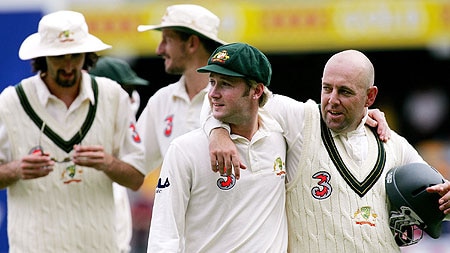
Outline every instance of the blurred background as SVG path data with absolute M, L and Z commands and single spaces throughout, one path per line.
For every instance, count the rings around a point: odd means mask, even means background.
M 136 87 L 141 96 L 141 112 L 149 98 L 156 90 L 180 78 L 165 74 L 163 62 L 155 53 L 161 34 L 160 32 L 137 32 L 136 27 L 141 24 L 158 24 L 167 6 L 180 3 L 192 3 L 199 4 L 209 9 L 221 18 L 220 38 L 228 42 L 245 42 L 257 47 L 266 53 L 273 66 L 272 91 L 303 101 L 310 98 L 320 102 L 320 85 L 323 66 L 331 55 L 343 49 L 356 49 L 365 53 L 373 62 L 376 72 L 375 84 L 380 90 L 374 107 L 379 108 L 386 113 L 391 128 L 407 138 L 419 151 L 430 164 L 439 170 L 446 178 L 450 178 L 450 143 L 449 116 L 450 100 L 450 32 L 450 0 L 376 0 L 357 1 L 347 0 L 211 0 L 207 1 L 133 0 L 0 0 L 0 56 L 0 90 L 17 83 L 25 77 L 32 75 L 29 62 L 18 59 L 18 50 L 25 37 L 36 32 L 40 18 L 49 12 L 66 8 L 84 13 L 90 32 L 114 47 L 101 53 L 121 58 L 129 62 L 139 76 L 150 81 L 150 86 Z M 145 253 L 155 187 L 159 172 L 155 171 L 147 177 L 145 184 L 139 192 L 129 192 L 132 205 L 134 231 L 132 241 L 133 253 Z M 450 226 L 445 222 L 443 235 L 438 239 L 425 238 L 418 244 L 401 249 L 406 253 L 431 252 L 446 252 L 450 245 Z M 8 249 L 6 233 L 6 195 L 4 189 L 0 193 L 0 253 L 6 253 Z

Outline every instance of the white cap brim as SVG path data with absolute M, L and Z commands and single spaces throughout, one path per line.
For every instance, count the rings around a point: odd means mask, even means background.
M 202 35 L 204 37 L 217 42 L 223 45 L 228 44 L 228 43 L 222 40 L 211 34 L 205 34 L 205 33 L 191 27 L 187 26 L 185 25 L 187 24 L 179 23 L 180 24 L 174 23 L 163 25 L 139 25 L 137 28 L 138 31 L 141 32 L 152 30 L 160 30 L 164 28 L 183 28 L 191 30 L 197 33 Z
M 81 53 L 94 52 L 100 51 L 112 48 L 112 46 L 104 43 L 101 40 L 94 36 L 89 34 L 81 43 L 75 42 L 48 44 L 41 43 L 41 37 L 39 33 L 35 33 L 26 38 L 23 42 L 19 50 L 19 58 L 23 60 L 27 60 L 39 57 L 50 56 L 56 56 L 60 55 Z

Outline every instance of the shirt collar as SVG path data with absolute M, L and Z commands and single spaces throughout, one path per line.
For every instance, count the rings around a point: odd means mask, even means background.
M 185 77 L 186 76 L 182 75 L 178 82 L 175 83 L 176 87 L 176 88 L 173 93 L 173 97 L 176 97 L 184 99 L 187 101 L 191 101 L 190 100 L 187 93 L 185 81 Z M 195 97 L 197 97 L 199 96 L 203 98 L 206 93 L 208 93 L 209 89 L 209 85 L 206 85 L 206 87 L 198 93 Z
M 365 123 L 367 119 L 368 115 L 367 110 L 365 115 L 355 130 L 345 133 L 337 133 L 333 131 L 330 129 L 331 134 L 333 138 L 339 135 L 348 138 L 355 136 L 364 136 L 365 134 Z
M 95 104 L 95 100 L 94 95 L 91 84 L 91 78 L 89 74 L 84 71 L 82 71 L 82 78 L 80 88 L 80 92 L 78 96 L 83 102 L 85 99 L 89 99 L 92 104 Z M 51 94 L 47 86 L 43 81 L 40 76 L 41 73 L 38 73 L 38 79 L 36 83 L 36 90 L 38 98 L 41 104 L 45 106 L 48 102 L 50 98 L 51 97 L 55 98 L 55 96 Z

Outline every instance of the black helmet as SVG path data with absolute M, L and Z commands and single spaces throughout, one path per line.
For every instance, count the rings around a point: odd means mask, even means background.
M 441 196 L 437 193 L 430 193 L 426 191 L 427 187 L 446 182 L 438 171 L 426 164 L 420 163 L 412 163 L 406 165 L 394 168 L 388 171 L 385 184 L 387 195 L 391 205 L 391 213 L 389 223 L 392 231 L 399 246 L 405 246 L 417 243 L 422 237 L 422 229 L 430 236 L 435 239 L 440 237 L 441 231 L 441 227 L 445 214 L 440 210 L 438 201 Z M 415 233 L 419 227 L 420 236 L 418 239 Z

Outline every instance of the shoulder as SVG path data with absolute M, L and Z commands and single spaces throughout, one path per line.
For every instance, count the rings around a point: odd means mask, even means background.
M 195 160 L 199 157 L 202 157 L 202 154 L 208 155 L 209 153 L 208 149 L 209 145 L 208 139 L 206 135 L 201 129 L 196 129 L 179 136 L 172 140 L 165 155 L 166 158 L 171 159 L 176 157 L 176 159 Z
M 39 75 L 35 75 L 24 79 L 23 79 L 18 83 L 14 85 L 11 85 L 3 89 L 3 90 L 0 95 L 0 99 L 4 100 L 2 99 L 8 98 L 12 96 L 12 94 L 17 94 L 16 92 L 16 88 L 20 83 L 26 93 L 31 93 L 35 94 L 35 83 L 39 77 Z
M 98 88 L 99 92 L 99 96 L 106 96 L 110 99 L 116 98 L 120 100 L 125 100 L 129 97 L 128 93 L 124 90 L 120 84 L 113 80 L 105 77 L 101 77 L 93 76 L 88 74 L 84 74 L 83 79 L 84 77 L 89 78 L 89 79 L 94 78 Z
M 173 95 L 174 92 L 177 91 L 182 83 L 181 84 L 179 80 L 178 82 L 169 84 L 169 85 L 163 87 L 158 90 L 152 95 L 150 99 L 167 99 L 169 95 Z
M 98 86 L 103 89 L 106 88 L 115 90 L 116 89 L 121 89 L 121 88 L 120 84 L 113 80 L 105 77 L 91 76 L 88 75 L 87 78 L 91 78 L 91 77 L 95 78 L 95 80 Z
M 193 130 L 179 136 L 175 138 L 172 142 L 178 144 L 176 145 L 181 145 L 185 146 L 186 145 L 190 145 L 187 147 L 191 147 L 201 145 L 201 143 L 208 142 L 208 138 L 204 132 L 201 128 L 198 128 Z
M 392 151 L 411 150 L 415 149 L 412 144 L 410 144 L 408 140 L 404 137 L 399 134 L 393 130 L 391 128 L 391 136 L 389 140 L 385 143 L 385 146 Z
M 280 112 L 280 111 L 286 114 L 288 114 L 301 112 L 306 109 L 304 108 L 307 106 L 317 105 L 315 102 L 311 100 L 307 102 L 302 102 L 286 96 L 278 94 L 274 94 L 268 101 L 264 107 L 264 108 L 268 110 L 272 113 L 273 112 Z
M 9 86 L 4 89 L 3 90 L 0 95 L 0 98 L 2 98 L 6 96 L 8 96 L 12 93 L 15 93 L 16 92 L 15 89 L 16 86 Z

